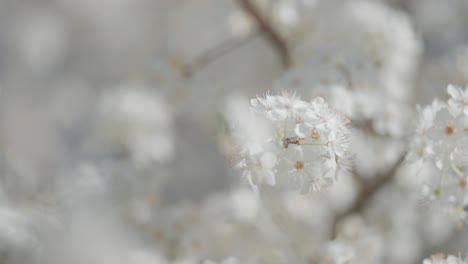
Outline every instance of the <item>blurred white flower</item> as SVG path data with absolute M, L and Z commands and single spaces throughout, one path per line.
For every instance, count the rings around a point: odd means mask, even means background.
M 149 87 L 134 85 L 129 85 L 115 89 L 111 89 L 104 92 L 101 97 L 99 103 L 99 108 L 101 115 L 101 125 L 103 128 L 104 138 L 114 143 L 121 143 L 129 151 L 134 161 L 140 164 L 147 164 L 153 162 L 168 162 L 173 158 L 175 150 L 175 144 L 172 132 L 173 128 L 172 117 L 169 106 L 165 101 L 163 97 Z
M 257 215 L 260 209 L 260 202 L 259 197 L 248 189 L 240 189 L 238 190 L 234 190 L 231 195 L 232 203 L 232 209 L 236 217 L 237 217 L 241 220 L 248 221 L 253 221 Z
M 322 263 L 363 264 L 381 263 L 383 256 L 384 250 L 382 237 L 377 234 L 372 228 L 367 226 L 362 218 L 358 216 L 351 216 L 341 223 L 337 238 L 326 243 L 321 258 L 327 261 Z
M 460 257 L 459 257 L 452 255 L 448 255 L 441 253 L 437 254 L 435 254 L 423 260 L 423 264 L 466 264 L 467 262 L 468 261 L 464 260 Z
M 296 26 L 299 22 L 300 20 L 297 8 L 295 1 L 289 0 L 280 0 L 275 7 L 275 14 L 278 19 L 280 23 L 284 24 L 287 27 L 291 27 Z
M 233 257 L 227 257 L 227 258 L 219 262 L 216 262 L 211 260 L 207 260 L 202 263 L 205 264 L 240 264 L 240 261 Z
M 251 17 L 250 17 L 244 12 L 240 10 L 233 10 L 229 15 L 229 23 L 230 29 L 233 35 L 237 37 L 245 37 L 249 35 L 255 28 L 255 24 Z
M 34 222 L 32 220 L 34 219 L 29 219 L 27 215 L 23 214 L 18 210 L 10 208 L 2 207 L 0 210 L 0 248 L 5 255 L 8 252 L 3 252 L 3 250 L 24 249 L 26 248 L 37 247 L 39 242 L 37 235 L 34 231 L 33 226 Z

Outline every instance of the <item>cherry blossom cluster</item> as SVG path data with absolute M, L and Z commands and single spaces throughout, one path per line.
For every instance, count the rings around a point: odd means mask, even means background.
M 423 168 L 423 165 L 429 165 L 435 168 L 435 176 L 428 173 L 422 173 L 424 184 L 422 190 L 423 196 L 429 201 L 441 206 L 441 208 L 455 214 L 461 220 L 466 220 L 467 213 L 465 208 L 468 204 L 467 178 L 468 164 L 468 90 L 454 85 L 449 85 L 447 91 L 451 98 L 446 102 L 441 102 L 436 100 L 430 105 L 420 110 L 419 122 L 407 156 L 408 160 L 414 162 Z
M 310 102 L 303 101 L 296 95 L 284 92 L 278 95 L 267 94 L 251 100 L 250 111 L 240 109 L 229 111 L 234 114 L 241 117 L 237 118 L 238 124 L 233 126 L 233 133 L 238 145 L 238 159 L 235 166 L 243 170 L 243 175 L 254 189 L 258 191 L 258 185 L 264 183 L 273 186 L 279 183 L 291 184 L 302 193 L 306 193 L 319 190 L 332 184 L 337 176 L 337 172 L 348 167 L 350 156 L 348 148 L 349 134 L 348 119 L 334 110 L 319 96 Z M 235 122 L 235 117 L 230 119 Z
M 406 146 L 404 140 L 408 135 L 412 114 L 412 97 L 415 87 L 412 85 L 423 49 L 422 40 L 416 31 L 408 14 L 397 9 L 390 7 L 381 1 L 363 1 L 320 1 L 309 11 L 299 13 L 304 15 L 301 21 L 315 30 L 297 34 L 298 42 L 292 52 L 297 63 L 275 82 L 273 90 L 278 90 L 285 86 L 299 92 L 303 95 L 322 96 L 334 108 L 352 120 L 353 131 L 351 141 L 354 157 L 354 170 L 364 178 L 369 179 L 385 173 L 398 159 L 404 153 Z M 342 24 L 346 24 L 347 30 L 343 30 Z M 340 17 L 338 24 L 335 17 Z

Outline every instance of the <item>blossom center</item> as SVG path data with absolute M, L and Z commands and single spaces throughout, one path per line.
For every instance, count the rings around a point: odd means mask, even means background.
M 424 153 L 424 148 L 420 147 L 418 150 L 418 153 L 419 157 L 423 157 Z
M 459 181 L 459 186 L 461 189 L 465 189 L 467 184 L 466 180 L 464 179 L 463 179 Z
M 256 165 L 258 169 L 262 170 L 263 169 L 263 165 L 261 161 L 262 160 L 257 160 L 257 161 Z
M 304 118 L 302 116 L 298 115 L 296 117 L 296 123 L 299 124 L 304 122 Z
M 302 170 L 304 167 L 304 162 L 302 161 L 297 161 L 294 166 L 296 170 Z
M 456 130 L 455 129 L 455 128 L 451 126 L 447 126 L 445 129 L 445 134 L 448 136 L 450 136 L 454 134 Z
M 315 128 L 314 127 L 311 131 L 311 138 L 314 140 L 318 140 L 320 137 L 320 135 L 319 131 Z

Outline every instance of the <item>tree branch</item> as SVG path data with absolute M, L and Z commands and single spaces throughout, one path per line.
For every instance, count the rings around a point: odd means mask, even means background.
M 217 46 L 210 49 L 203 53 L 194 60 L 188 64 L 180 63 L 174 63 L 177 64 L 181 64 L 177 66 L 185 77 L 188 78 L 194 75 L 194 74 L 224 55 L 246 44 L 251 40 L 259 35 L 259 31 L 253 31 L 248 35 L 244 37 L 240 38 L 232 38 L 227 40 L 223 42 Z
M 182 74 L 185 78 L 189 78 L 202 69 L 213 62 L 220 57 L 228 53 L 237 48 L 241 47 L 260 34 L 264 34 L 267 39 L 276 50 L 280 57 L 283 65 L 286 68 L 290 67 L 292 62 L 289 50 L 286 42 L 277 31 L 261 13 L 251 0 L 237 0 L 241 6 L 256 22 L 259 28 L 259 29 L 242 38 L 236 39 L 237 38 L 227 40 L 213 48 L 206 51 L 196 58 L 191 62 L 187 62 L 176 56 L 171 62 L 176 68 L 180 70 Z
M 393 180 L 398 170 L 405 159 L 405 155 L 402 155 L 398 160 L 388 171 L 385 175 L 377 176 L 375 180 L 366 184 L 363 183 L 359 195 L 356 200 L 352 207 L 351 207 L 346 211 L 336 216 L 332 229 L 332 237 L 335 238 L 338 234 L 338 226 L 341 221 L 348 216 L 357 213 L 362 213 L 364 209 L 369 203 L 377 192 L 381 190 L 385 186 Z
M 286 42 L 277 31 L 261 13 L 255 5 L 251 0 L 238 0 L 239 3 L 244 10 L 254 18 L 260 28 L 260 30 L 266 34 L 266 37 L 272 45 L 277 51 L 281 59 L 283 65 L 286 69 L 291 66 L 292 62 L 289 50 Z

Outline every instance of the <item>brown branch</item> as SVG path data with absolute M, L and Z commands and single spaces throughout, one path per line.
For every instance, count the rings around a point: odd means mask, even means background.
M 244 45 L 260 34 L 265 34 L 265 36 L 277 51 L 281 58 L 282 63 L 287 69 L 291 64 L 291 58 L 287 43 L 270 23 L 267 19 L 262 16 L 260 12 L 250 0 L 238 0 L 240 4 L 246 12 L 252 16 L 259 26 L 259 30 L 252 32 L 248 36 L 241 38 L 235 38 L 229 39 L 218 45 L 206 51 L 189 63 L 180 57 L 174 57 L 171 62 L 182 74 L 185 78 L 189 78 L 205 67 L 217 60 L 220 57 Z
M 362 183 L 362 186 L 359 195 L 353 205 L 346 211 L 336 216 L 334 223 L 332 227 L 332 237 L 336 238 L 338 231 L 338 226 L 341 221 L 348 216 L 357 213 L 362 213 L 364 209 L 369 203 L 377 192 L 381 190 L 385 186 L 393 180 L 398 170 L 405 159 L 405 155 L 402 155 L 398 161 L 389 169 L 385 175 L 377 176 L 375 180 L 366 184 Z
M 280 34 L 261 13 L 255 5 L 251 0 L 238 0 L 239 3 L 244 10 L 254 18 L 260 28 L 260 30 L 266 34 L 265 36 L 277 51 L 281 59 L 282 63 L 286 68 L 290 67 L 292 63 L 290 53 L 286 41 L 282 38 Z
M 183 62 L 177 62 L 175 63 L 182 73 L 186 78 L 189 78 L 202 69 L 215 61 L 219 58 L 240 47 L 246 44 L 251 40 L 259 35 L 259 31 L 253 31 L 248 35 L 242 38 L 234 38 L 228 39 L 216 46 L 206 51 L 196 58 L 191 62 L 187 64 Z

